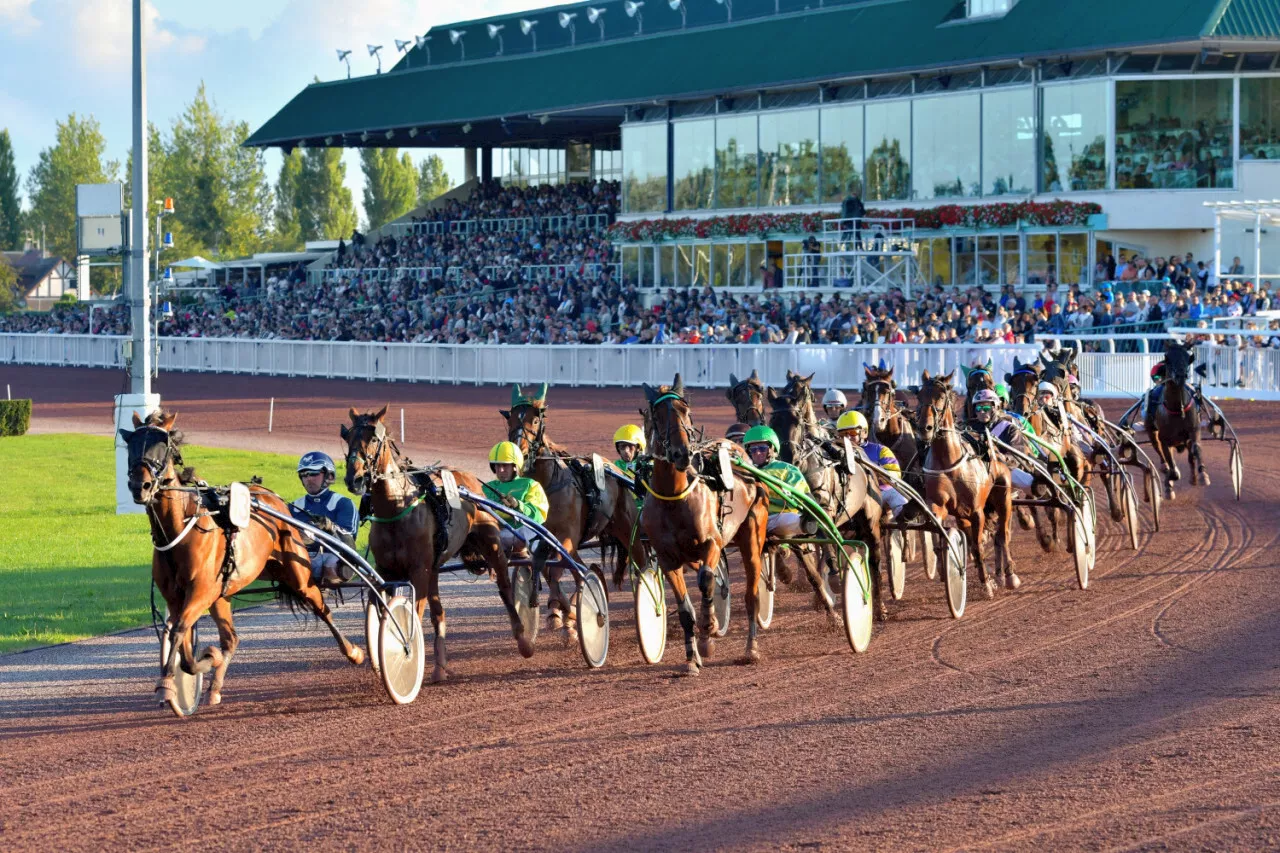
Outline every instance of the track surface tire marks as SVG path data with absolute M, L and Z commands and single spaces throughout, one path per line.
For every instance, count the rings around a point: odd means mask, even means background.
M 635 649 L 629 593 L 614 593 L 611 661 L 602 672 L 586 672 L 575 649 L 544 633 L 534 659 L 519 659 L 490 585 L 488 607 L 451 612 L 451 651 L 460 679 L 425 690 L 411 707 L 390 707 L 369 669 L 348 667 L 327 639 L 296 666 L 281 665 L 282 649 L 244 647 L 230 669 L 224 705 L 180 722 L 153 708 L 150 681 L 123 695 L 70 694 L 64 704 L 6 699 L 0 664 L 0 837 L 8 849 L 158 848 L 207 840 L 229 849 L 405 845 L 454 848 L 1017 849 L 1274 849 L 1280 846 L 1280 695 L 1279 476 L 1270 408 L 1235 403 L 1226 409 L 1242 436 L 1248 474 L 1244 502 L 1230 501 L 1224 444 L 1205 448 L 1214 487 L 1181 489 L 1154 539 L 1145 507 L 1140 552 L 1131 552 L 1122 526 L 1101 519 L 1098 564 L 1089 591 L 1079 592 L 1066 554 L 1042 555 L 1026 533 L 1015 533 L 1015 556 L 1025 587 L 987 603 L 974 587 L 965 619 L 949 620 L 940 585 L 910 566 L 906 593 L 865 655 L 858 656 L 808 608 L 808 595 L 781 589 L 774 626 L 762 635 L 763 665 L 745 668 L 729 665 L 743 641 L 741 578 L 735 567 L 735 614 L 713 664 L 697 680 L 671 677 L 681 652 L 673 619 L 665 663 L 646 667 Z M 419 458 L 478 459 L 499 434 L 506 389 L 316 382 L 176 375 L 162 388 L 195 444 L 261 446 L 267 397 L 277 397 L 275 441 L 293 451 L 334 432 L 348 405 L 403 404 Z M 614 427 L 633 418 L 640 392 L 556 388 L 548 434 L 569 445 L 604 451 Z M 58 428 L 80 420 L 110 430 L 102 372 L 49 370 L 36 400 L 37 424 Z M 721 393 L 694 391 L 693 406 L 710 433 L 732 419 Z

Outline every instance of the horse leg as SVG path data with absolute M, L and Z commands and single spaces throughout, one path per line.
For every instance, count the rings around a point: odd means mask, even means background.
M 998 569 L 1003 569 L 1006 587 L 1011 590 L 1017 590 L 1022 583 L 1014 571 L 1010 546 L 1012 505 L 1012 487 L 1011 482 L 996 486 L 995 495 L 995 519 L 994 544 Z
M 1121 476 L 1115 472 L 1108 472 L 1103 477 L 1111 519 L 1115 522 L 1123 522 L 1125 517 L 1121 497 Z
M 209 705 L 219 705 L 222 699 L 221 694 L 226 672 L 232 657 L 239 644 L 238 636 L 234 629 L 230 602 L 223 598 L 218 598 L 210 608 L 210 614 L 218 629 L 221 654 L 221 661 L 214 667 L 214 674 L 209 690 Z
M 310 580 L 310 572 L 309 567 L 304 569 L 306 580 L 306 586 L 300 585 L 293 588 L 296 595 L 303 600 L 326 625 L 338 643 L 343 653 L 352 664 L 359 665 L 365 661 L 365 654 L 362 649 L 349 641 L 340 630 L 332 618 L 332 612 L 324 600 L 320 589 Z
M 698 624 L 698 649 L 701 656 L 709 659 L 714 655 L 715 645 L 715 633 L 720 629 L 714 612 L 713 601 L 715 578 L 715 570 L 721 550 L 713 543 L 709 543 L 705 551 L 705 555 L 698 569 L 698 584 L 701 595 L 701 609 Z
M 1152 429 L 1149 434 L 1153 446 L 1164 465 L 1165 495 L 1166 499 L 1171 500 L 1175 498 L 1173 483 L 1180 479 L 1180 474 L 1172 455 L 1172 448 L 1164 443 L 1160 438 L 1158 429 Z
M 509 618 L 513 635 L 516 639 L 519 652 L 523 658 L 531 658 L 534 652 L 534 644 L 527 636 L 514 605 L 507 557 L 501 546 L 498 531 L 493 528 L 492 535 L 497 547 L 487 548 L 481 551 L 487 555 L 486 562 L 495 574 L 500 598 Z
M 994 598 L 995 584 L 992 578 L 988 576 L 982 552 L 982 539 L 985 533 L 985 515 L 980 505 L 969 515 L 967 519 L 961 516 L 957 517 L 958 526 L 966 535 L 971 556 L 978 571 L 978 578 L 983 587 L 985 596 L 989 599 Z
M 814 610 L 818 612 L 826 611 L 829 621 L 836 616 L 834 598 L 830 590 L 825 573 L 821 571 L 819 556 L 815 547 L 807 544 L 796 548 L 796 556 L 804 569 L 813 590 L 813 597 L 812 602 Z
M 576 588 L 574 592 L 568 597 L 562 596 L 566 607 L 564 621 L 566 632 L 566 640 L 568 644 L 578 643 L 577 612 L 577 602 L 581 593 L 580 589 Z M 572 542 L 566 542 L 565 546 L 575 561 L 580 564 L 584 564 Z
M 1188 448 L 1189 463 L 1194 471 L 1200 485 L 1206 487 L 1210 485 L 1210 479 L 1203 462 L 1200 443 L 1197 436 L 1193 436 Z
M 674 570 L 664 570 L 667 582 L 677 602 L 679 620 L 683 631 L 686 656 L 686 663 L 682 674 L 688 676 L 697 676 L 702 666 L 702 661 L 694 642 L 695 632 L 695 612 L 689 597 L 683 571 L 683 565 L 679 565 Z
M 745 665 L 760 663 L 761 658 L 758 643 L 758 629 L 757 618 L 759 602 L 759 585 L 762 581 L 761 555 L 764 541 L 763 524 L 755 531 L 745 531 L 750 535 L 734 537 L 743 562 L 746 579 L 745 599 L 748 634 L 744 655 L 738 659 L 737 663 Z
M 439 683 L 455 673 L 447 666 L 446 638 L 447 632 L 446 615 L 440 598 L 439 587 L 439 573 L 431 567 L 414 582 L 415 589 L 419 591 L 417 599 L 417 611 L 420 624 L 424 609 L 430 608 L 434 637 L 433 646 L 434 666 L 431 678 L 432 683 Z M 419 581 L 424 581 L 420 586 Z

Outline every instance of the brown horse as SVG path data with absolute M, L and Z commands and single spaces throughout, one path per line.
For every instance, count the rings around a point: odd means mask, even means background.
M 715 492 L 694 469 L 695 450 L 689 408 L 679 373 L 671 386 L 644 387 L 648 409 L 643 410 L 649 452 L 652 458 L 652 476 L 644 482 L 647 494 L 640 521 L 676 600 L 685 640 L 686 660 L 685 675 L 696 675 L 701 669 L 703 656 L 711 657 L 714 647 L 713 636 L 717 628 L 712 602 L 715 569 L 724 549 L 731 543 L 738 547 L 746 575 L 747 645 L 741 663 L 757 663 L 760 659 L 757 635 L 758 587 L 768 519 L 766 491 L 754 481 L 735 475 L 731 491 Z M 701 617 L 697 619 L 698 644 L 694 646 L 695 616 L 683 575 L 686 565 L 696 569 L 702 598 Z
M 135 502 L 145 507 L 155 548 L 152 555 L 152 578 L 169 608 L 170 622 L 167 628 L 170 651 L 157 686 L 162 701 L 182 717 L 174 682 L 178 667 L 192 675 L 213 671 L 209 703 L 219 705 L 227 668 L 240 642 L 234 628 L 229 597 L 263 575 L 279 583 L 282 596 L 304 603 L 329 627 L 346 657 L 355 665 L 363 662 L 365 653 L 342 635 L 312 578 L 308 552 L 297 529 L 259 513 L 251 514 L 248 526 L 238 532 L 220 522 L 215 490 L 197 485 L 191 468 L 180 471 L 183 434 L 174 429 L 176 414 L 155 412 L 144 421 L 134 414 L 134 429 L 118 431 L 128 447 L 128 485 Z M 219 646 L 208 646 L 197 660 L 192 647 L 192 628 L 207 609 L 219 631 Z M 288 515 L 288 505 L 269 490 L 253 484 L 249 494 L 274 510 Z
M 1177 343 L 1169 346 L 1165 355 L 1166 373 L 1161 388 L 1159 402 L 1153 407 L 1154 416 L 1146 428 L 1151 443 L 1157 454 L 1164 460 L 1166 496 L 1171 501 L 1175 496 L 1173 484 L 1181 478 L 1181 473 L 1172 451 L 1186 451 L 1193 471 L 1193 482 L 1207 487 L 1211 483 L 1203 463 L 1199 441 L 1201 417 L 1200 409 L 1189 383 L 1192 364 L 1195 358 L 1194 348 L 1191 344 Z
M 584 462 L 547 437 L 546 385 L 528 397 L 517 384 L 513 391 L 513 409 L 498 411 L 506 422 L 508 440 L 517 444 L 525 458 L 521 476 L 531 477 L 541 484 L 548 498 L 549 508 L 544 525 L 580 563 L 577 548 L 584 542 L 605 535 L 614 540 L 635 566 L 642 567 L 648 562 L 643 542 L 635 534 L 639 511 L 624 483 L 609 475 L 602 491 L 595 484 L 589 460 Z M 565 626 L 570 640 L 576 637 L 576 610 L 560 588 L 561 567 L 556 563 L 548 564 L 549 549 L 539 548 L 533 551 L 534 570 L 542 573 L 549 586 L 548 623 L 553 630 Z M 626 562 L 617 560 L 613 582 L 618 589 L 625 574 Z
M 988 578 L 982 555 L 984 533 L 988 513 L 995 524 L 996 581 L 1003 572 L 1008 589 L 1017 589 L 1021 583 L 1014 571 L 1009 545 L 1013 490 L 1007 466 L 993 454 L 989 460 L 983 460 L 956 427 L 953 403 L 956 395 L 953 385 L 954 373 L 931 377 L 926 369 L 918 396 L 917 420 L 928 448 L 923 467 L 926 483 L 925 495 L 940 522 L 950 514 L 967 537 L 971 555 L 988 598 L 994 597 L 994 582 Z M 946 543 L 938 542 L 935 547 L 939 565 L 946 565 Z
M 1060 348 L 1049 353 L 1049 357 L 1041 356 L 1041 360 L 1045 367 L 1041 378 L 1054 384 L 1058 390 L 1062 410 L 1069 418 L 1089 426 L 1097 432 L 1093 425 L 1095 421 L 1073 387 L 1070 378 L 1076 375 L 1076 351 L 1071 348 Z M 1108 498 L 1109 511 L 1113 521 L 1123 521 L 1124 513 L 1119 494 L 1119 472 L 1112 472 L 1109 466 L 1098 466 L 1099 460 L 1108 458 L 1107 448 L 1101 447 L 1097 441 L 1085 431 L 1071 424 L 1066 430 L 1069 436 L 1073 436 L 1081 458 L 1084 462 L 1077 478 L 1082 484 L 1090 485 L 1095 468 L 1099 474 Z
M 751 375 L 740 381 L 734 374 L 730 373 L 730 387 L 726 393 L 727 398 L 734 408 L 737 422 L 753 426 L 765 423 L 765 388 L 758 375 L 758 371 L 753 369 Z
M 1072 476 L 1080 469 L 1082 456 L 1075 446 L 1062 440 L 1062 434 L 1056 431 L 1050 436 L 1044 435 L 1045 419 L 1040 410 L 1038 391 L 1042 368 L 1035 359 L 1023 364 L 1015 355 L 1013 372 L 1004 374 L 1009 396 L 1009 411 L 1029 423 L 1041 438 L 1062 455 Z M 1059 543 L 1059 530 L 1066 531 L 1064 511 L 1048 507 L 1030 507 L 1038 542 L 1044 551 L 1053 552 Z M 1008 434 L 1008 442 L 1017 449 L 1034 457 L 1041 455 L 1041 450 L 1020 432 Z M 1033 489 L 1033 497 L 1046 499 L 1052 492 L 1039 481 Z M 1040 523 L 1039 514 L 1043 509 L 1048 525 Z
M 865 377 L 858 409 L 867 419 L 873 440 L 889 448 L 899 462 L 904 478 L 918 491 L 923 491 L 923 481 L 920 472 L 921 457 L 915 427 L 909 410 L 898 402 L 896 384 L 893 377 L 894 370 L 892 366 L 877 367 L 864 364 Z
M 514 606 L 506 556 L 501 545 L 499 522 L 486 511 L 463 499 L 459 509 L 451 509 L 428 471 L 413 476 L 405 470 L 411 464 L 402 459 L 384 424 L 387 407 L 375 412 L 362 414 L 350 408 L 351 427 L 341 426 L 340 435 L 347 444 L 346 487 L 355 494 L 371 493 L 372 510 L 369 544 L 380 573 L 388 580 L 407 581 L 413 585 L 419 621 L 429 604 L 435 636 L 433 682 L 441 682 L 451 673 L 447 666 L 445 613 L 439 594 L 439 568 L 459 552 L 467 565 L 487 565 L 494 575 L 521 655 L 527 658 L 533 655 L 533 641 L 526 636 Z M 467 472 L 449 468 L 458 485 L 475 494 L 483 494 L 481 481 Z

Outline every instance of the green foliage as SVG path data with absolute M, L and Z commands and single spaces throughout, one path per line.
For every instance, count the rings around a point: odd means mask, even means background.
M 43 230 L 49 252 L 65 259 L 74 258 L 76 247 L 75 215 L 76 185 L 83 183 L 100 183 L 118 180 L 119 162 L 103 160 L 107 144 L 98 123 L 92 116 L 82 119 L 72 112 L 65 122 L 57 122 L 55 145 L 41 152 L 27 179 L 27 192 L 30 205 L 28 224 L 37 235 Z
M 418 199 L 417 204 L 421 206 L 448 192 L 453 186 L 449 175 L 445 170 L 442 158 L 435 154 L 431 154 L 420 164 L 417 179 Z
M 299 202 L 301 190 L 303 166 L 303 156 L 300 150 L 295 149 L 283 157 L 280 173 L 274 190 L 275 200 L 274 214 L 273 251 L 289 251 L 303 248 L 304 241 L 301 228 Z
M 31 399 L 16 399 L 12 400 L 0 400 L 0 436 L 21 436 L 26 434 L 29 428 L 32 403 Z
M 7 129 L 0 129 L 0 250 L 16 250 L 22 248 L 22 219 L 18 195 L 19 185 L 10 135 Z
M 365 178 L 363 201 L 369 230 L 375 229 L 398 218 L 413 209 L 418 195 L 418 174 L 407 152 L 401 156 L 397 148 L 365 148 L 360 151 L 361 168 Z
M 17 278 L 16 272 L 4 256 L 0 254 L 0 314 L 10 313 L 17 309 L 18 296 L 16 292 Z
M 346 168 L 342 160 L 343 150 L 339 148 L 307 148 L 303 156 L 295 202 L 300 230 L 304 240 L 330 240 L 349 237 L 357 227 L 358 221 L 351 192 L 345 185 Z

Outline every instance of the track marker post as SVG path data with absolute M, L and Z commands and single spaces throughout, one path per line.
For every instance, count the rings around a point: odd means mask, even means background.
M 9 383 L 6 383 L 6 396 L 8 400 L 12 400 L 11 393 L 11 388 Z
M 400 436 L 402 446 L 405 442 L 405 424 L 404 409 L 403 406 L 400 410 Z
M 269 410 L 268 431 L 270 434 L 273 430 L 274 406 L 274 397 L 270 397 Z

